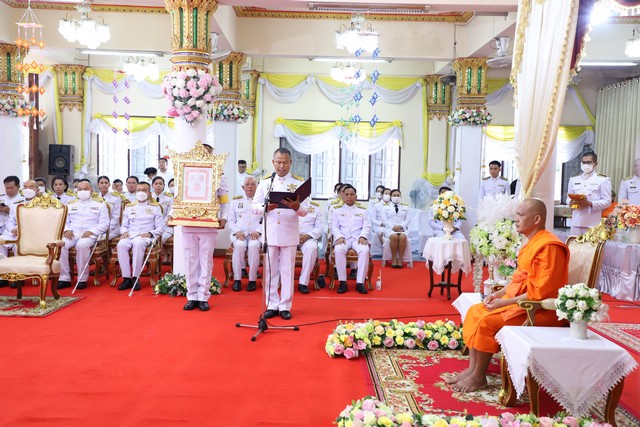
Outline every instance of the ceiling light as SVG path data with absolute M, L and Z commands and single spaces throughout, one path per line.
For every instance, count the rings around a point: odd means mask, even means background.
M 580 67 L 597 67 L 595 66 L 604 67 L 630 67 L 638 65 L 638 62 L 628 61 L 580 61 Z
M 320 62 L 332 62 L 355 63 L 391 63 L 393 60 L 393 58 L 383 58 L 379 57 L 375 59 L 371 58 L 356 58 L 334 57 L 308 57 L 309 61 Z
M 147 77 L 151 80 L 155 81 L 159 79 L 159 69 L 154 59 L 147 59 L 139 57 L 129 57 L 123 65 L 123 69 L 126 74 L 134 77 L 135 80 L 139 82 L 145 80 Z
M 315 3 L 311 2 L 309 5 L 309 10 L 321 12 L 340 12 L 363 13 L 388 14 L 427 14 L 430 9 L 430 5 L 419 6 L 407 5 L 395 5 L 386 7 L 378 4 L 377 7 L 369 7 L 345 6 L 338 4 Z
M 373 27 L 371 23 L 365 20 L 364 15 L 360 14 L 354 14 L 351 20 L 349 29 L 345 25 L 341 25 L 340 29 L 335 32 L 335 44 L 338 49 L 345 49 L 350 53 L 359 56 L 365 52 L 372 53 L 377 50 L 379 34 Z
M 73 43 L 77 41 L 82 45 L 93 49 L 97 48 L 100 44 L 110 40 L 110 28 L 108 24 L 100 23 L 88 17 L 88 13 L 92 10 L 84 0 L 76 6 L 76 10 L 81 13 L 80 21 L 68 16 L 60 20 L 58 31 L 67 41 Z
M 361 64 L 348 65 L 346 66 L 342 64 L 338 63 L 332 69 L 330 74 L 333 79 L 339 82 L 344 83 L 350 85 L 356 85 L 362 82 L 366 79 L 366 71 L 362 68 Z
M 104 49 L 95 49 L 91 50 L 87 49 L 81 49 L 79 54 L 90 55 L 117 56 L 128 56 L 151 57 L 163 57 L 165 52 L 159 51 L 128 50 Z
M 640 32 L 634 28 L 632 32 L 632 39 L 627 40 L 625 48 L 625 54 L 629 57 L 640 57 Z
M 590 25 L 596 25 L 601 24 L 608 21 L 612 15 L 612 11 L 608 5 L 606 5 L 604 1 L 600 1 L 593 6 L 590 17 Z

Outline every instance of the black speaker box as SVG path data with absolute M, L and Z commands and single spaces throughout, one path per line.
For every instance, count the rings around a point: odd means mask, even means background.
M 70 145 L 51 144 L 49 147 L 49 175 L 54 175 L 69 176 L 73 174 L 74 158 L 74 146 Z

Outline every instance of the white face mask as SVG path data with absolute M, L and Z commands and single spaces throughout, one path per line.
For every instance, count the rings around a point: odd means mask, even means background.
M 91 195 L 91 191 L 87 190 L 79 190 L 77 194 L 79 199 L 85 201 L 90 199 Z
M 142 191 L 138 191 L 137 193 L 136 191 L 136 197 L 139 202 L 143 202 L 147 200 L 148 198 L 148 196 L 146 192 Z
M 378 200 L 382 199 L 383 195 L 383 193 L 382 192 L 378 192 L 376 193 L 376 197 Z
M 392 197 L 388 194 L 383 194 L 382 198 L 384 202 L 389 202 L 391 198 Z
M 594 166 L 590 164 L 581 164 L 581 170 L 586 174 L 593 172 Z
M 42 194 L 44 194 L 46 192 L 46 188 L 43 186 L 38 186 L 38 191 Z
M 169 191 L 172 195 L 175 194 L 175 189 L 174 187 L 171 187 L 170 186 Z
M 24 195 L 26 199 L 31 199 L 35 197 L 36 193 L 36 191 L 32 189 L 28 188 L 25 188 L 23 191 L 23 195 Z
M 395 196 L 391 198 L 392 202 L 392 203 L 397 204 L 399 204 L 401 200 L 401 197 L 397 196 Z

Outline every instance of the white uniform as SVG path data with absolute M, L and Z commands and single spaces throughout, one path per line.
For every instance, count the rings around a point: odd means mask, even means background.
M 151 204 L 148 200 L 142 203 L 137 203 L 127 206 L 124 211 L 121 228 L 120 227 L 121 234 L 129 233 L 129 237 L 120 240 L 117 245 L 117 249 L 118 259 L 122 273 L 123 278 L 139 277 L 142 270 L 145 253 L 146 248 L 151 244 L 153 238 L 159 238 L 164 230 L 164 221 L 162 215 L 160 206 L 156 203 Z M 131 260 L 129 252 L 132 248 L 133 256 L 133 277 L 130 265 Z M 144 237 L 140 236 L 146 233 L 150 233 L 152 238 Z
M 383 224 L 385 213 L 384 214 L 385 209 L 393 204 L 389 202 L 380 201 L 373 206 L 373 211 L 370 216 L 371 228 L 373 234 L 380 240 L 380 236 L 384 234 L 385 228 Z
M 172 179 L 174 179 L 174 175 L 168 170 L 165 172 L 163 172 L 158 169 L 157 172 L 156 176 L 159 176 L 163 178 L 164 180 L 165 186 L 168 186 L 169 181 Z
M 170 211 L 174 201 L 173 195 L 167 192 L 164 192 L 159 195 L 152 191 L 151 197 L 162 207 L 163 214 L 163 218 L 165 222 L 165 229 L 162 235 L 162 242 L 165 243 L 173 234 L 173 227 L 169 227 L 167 223 Z
M 574 210 L 573 209 L 571 223 L 571 234 L 583 234 L 590 227 L 597 225 L 602 220 L 602 211 L 611 205 L 611 182 L 609 177 L 593 172 L 589 174 L 583 174 L 571 177 L 569 181 L 567 194 L 583 194 L 587 196 L 587 200 L 592 201 L 592 206 Z M 571 201 L 568 195 L 566 202 L 570 205 Z
M 11 206 L 16 204 L 16 203 L 24 200 L 24 196 L 23 196 L 18 193 L 13 197 L 10 197 L 4 194 L 0 196 L 0 203 L 3 204 L 11 210 Z M 0 213 L 0 234 L 3 234 L 5 230 L 5 226 L 9 219 L 11 213 Z
M 319 203 L 315 202 L 311 202 L 309 206 L 307 215 L 303 217 L 299 217 L 300 234 L 308 234 L 311 238 L 299 246 L 303 256 L 302 267 L 299 279 L 299 284 L 307 286 L 309 281 L 311 272 L 316 262 L 318 255 L 318 242 L 322 236 L 324 226 L 323 215 Z
M 13 230 L 17 228 L 17 221 L 16 216 L 17 206 L 18 206 L 27 202 L 23 195 L 18 194 L 17 196 L 10 199 L 15 200 L 10 204 L 6 203 L 10 209 L 1 237 L 6 240 L 15 240 L 17 236 L 13 234 Z M 14 249 L 15 244 L 11 243 L 11 244 L 0 245 L 0 254 L 4 255 L 5 257 L 8 256 L 9 251 Z
M 439 220 L 431 219 L 429 222 L 429 224 L 433 233 L 433 236 L 438 237 L 443 236 L 445 233 L 443 229 L 444 225 L 444 222 Z M 463 234 L 460 230 L 461 229 L 462 221 L 460 220 L 454 220 L 454 227 L 458 229 L 451 234 L 456 239 L 464 240 L 465 238 Z
M 60 257 L 61 268 L 60 275 L 60 281 L 70 281 L 69 249 L 76 248 L 76 263 L 78 274 L 83 273 L 78 279 L 79 282 L 86 282 L 89 275 L 89 267 L 85 268 L 89 261 L 91 250 L 97 239 L 109 230 L 110 220 L 107 207 L 104 200 L 90 199 L 88 200 L 76 200 L 69 203 L 67 214 L 67 218 L 64 231 L 73 231 L 73 237 L 72 239 L 63 238 L 64 246 L 61 250 Z M 94 234 L 87 238 L 82 238 L 82 233 L 89 231 Z
M 254 213 L 251 206 L 254 198 L 248 198 L 246 196 L 237 196 L 231 201 L 230 206 L 227 225 L 226 226 L 230 232 L 230 238 L 233 249 L 232 263 L 234 275 L 234 280 L 240 280 L 242 276 L 242 269 L 245 268 L 245 252 L 247 255 L 249 266 L 249 281 L 256 281 L 260 262 L 260 251 L 261 243 L 259 239 L 252 240 L 250 236 L 252 232 L 262 232 L 262 226 L 260 220 L 261 216 Z M 245 240 L 239 240 L 235 235 L 240 232 L 245 236 Z
M 408 214 L 409 212 L 409 206 L 402 204 L 389 203 L 382 211 L 382 223 L 384 236 L 387 240 L 392 234 L 398 233 L 392 230 L 393 227 L 398 225 L 403 227 L 403 234 L 407 235 L 410 219 Z
M 71 195 L 65 192 L 64 192 L 59 196 L 54 193 L 50 194 L 50 198 L 51 197 L 58 199 L 62 204 L 67 205 L 71 202 L 77 199 L 75 195 Z
M 266 292 L 267 310 L 290 311 L 292 304 L 293 286 L 294 288 L 293 272 L 295 263 L 296 249 L 299 242 L 299 222 L 298 217 L 307 215 L 307 208 L 308 202 L 302 201 L 298 212 L 291 209 L 276 208 L 266 213 L 262 237 L 268 244 L 267 253 L 268 257 L 263 264 L 267 280 L 265 288 Z M 302 182 L 303 178 L 294 178 L 290 173 L 282 177 L 275 175 L 273 181 L 269 178 L 262 180 L 257 188 L 252 205 L 252 209 L 255 214 L 262 215 L 264 211 L 264 205 L 265 197 L 270 190 L 281 192 L 294 192 Z M 281 283 L 281 294 L 278 296 L 278 283 Z
M 627 178 L 623 179 L 621 182 L 618 194 L 618 201 L 629 200 L 630 205 L 640 205 L 640 178 L 634 175 L 634 176 Z
M 505 194 L 510 194 L 510 187 L 508 179 L 504 177 L 500 177 L 494 178 L 489 176 L 482 179 L 481 183 L 480 194 L 479 198 L 483 198 L 488 195 Z
M 334 252 L 339 281 L 347 281 L 346 262 L 346 253 L 352 248 L 358 253 L 357 284 L 364 284 L 369 263 L 369 243 L 363 245 L 358 243 L 358 238 L 363 237 L 368 240 L 370 238 L 371 224 L 365 208 L 356 204 L 349 206 L 345 204 L 339 208 L 335 209 L 332 214 L 332 232 L 334 243 L 340 238 L 344 238 L 346 243 L 334 246 Z
M 235 196 L 241 195 L 241 196 L 245 194 L 243 189 L 242 186 L 244 185 L 244 181 L 246 177 L 253 176 L 245 172 L 244 173 L 240 173 L 236 172 Z
M 124 197 L 128 199 L 130 203 L 137 203 L 136 193 L 130 193 L 127 191 L 125 191 L 122 193 Z
M 119 196 L 114 194 L 108 191 L 105 195 L 97 194 L 101 197 L 109 204 L 110 210 L 110 218 L 109 235 L 109 239 L 111 239 L 120 236 L 120 215 L 122 207 L 122 200 Z
M 213 267 L 213 254 L 219 230 L 216 228 L 183 226 L 182 230 L 183 234 L 183 246 L 185 258 L 186 274 L 187 300 L 192 301 L 207 302 L 210 297 L 210 290 Z M 228 193 L 229 187 L 226 178 L 223 176 L 220 182 L 220 186 L 217 190 L 217 195 L 220 206 L 218 214 L 218 218 L 223 218 L 227 217 L 227 211 L 229 207 Z

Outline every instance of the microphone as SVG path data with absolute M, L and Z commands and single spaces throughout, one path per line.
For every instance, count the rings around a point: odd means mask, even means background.
M 275 170 L 271 175 L 270 182 L 267 193 L 265 196 L 265 199 L 263 207 L 264 209 L 263 215 L 260 219 L 259 223 L 262 224 L 263 222 L 264 216 L 266 216 L 267 212 L 267 207 L 269 203 L 269 197 L 272 187 L 274 179 L 276 175 L 276 174 Z

